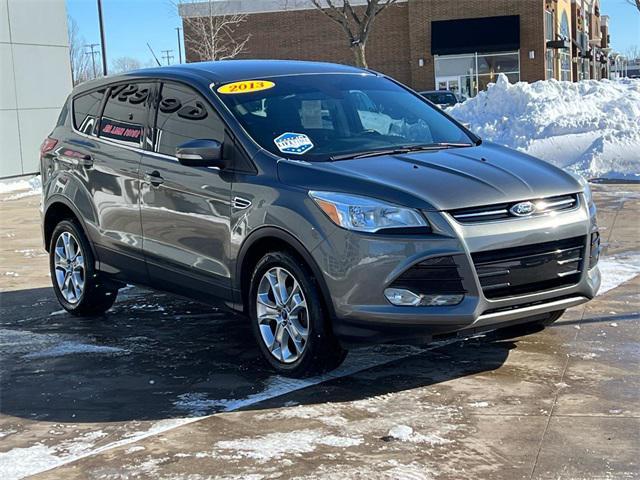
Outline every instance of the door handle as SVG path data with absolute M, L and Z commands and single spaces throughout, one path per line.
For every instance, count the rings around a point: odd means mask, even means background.
M 144 181 L 149 183 L 153 186 L 158 186 L 164 182 L 164 180 L 160 174 L 159 172 L 154 170 L 155 171 L 145 173 L 144 176 Z

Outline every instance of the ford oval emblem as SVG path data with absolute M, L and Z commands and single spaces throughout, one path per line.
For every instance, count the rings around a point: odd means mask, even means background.
M 536 208 L 534 204 L 529 201 L 524 201 L 526 202 L 521 202 L 514 205 L 509 210 L 511 214 L 520 217 L 529 216 L 535 213 Z

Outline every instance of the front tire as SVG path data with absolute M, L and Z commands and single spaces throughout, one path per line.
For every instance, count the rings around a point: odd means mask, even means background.
M 59 302 L 66 311 L 77 316 L 98 316 L 107 311 L 115 302 L 118 290 L 108 287 L 99 281 L 99 277 L 95 269 L 95 262 L 89 242 L 81 228 L 72 220 L 62 220 L 53 231 L 49 250 L 50 264 L 50 270 L 54 291 Z
M 287 252 L 269 252 L 257 264 L 251 279 L 249 293 L 249 308 L 253 332 L 264 358 L 279 373 L 293 377 L 302 377 L 322 373 L 333 369 L 342 363 L 346 354 L 331 331 L 322 302 L 318 286 L 308 267 L 296 257 Z

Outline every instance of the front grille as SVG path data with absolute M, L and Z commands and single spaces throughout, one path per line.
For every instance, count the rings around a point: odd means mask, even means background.
M 578 198 L 577 194 L 571 194 L 532 200 L 530 201 L 535 207 L 534 212 L 524 217 L 514 214 L 511 210 L 514 206 L 524 202 L 513 202 L 496 204 L 485 206 L 453 210 L 449 212 L 456 221 L 465 224 L 471 224 L 503 220 L 532 217 L 571 210 L 578 206 Z
M 464 294 L 465 290 L 454 259 L 450 256 L 432 258 L 418 263 L 412 266 L 393 281 L 390 287 L 395 288 L 407 289 L 417 294 Z
M 548 290 L 571 285 L 578 283 L 584 264 L 584 253 L 586 238 L 581 236 L 557 241 L 504 249 L 473 253 L 472 257 L 485 297 L 490 298 L 500 298 Z

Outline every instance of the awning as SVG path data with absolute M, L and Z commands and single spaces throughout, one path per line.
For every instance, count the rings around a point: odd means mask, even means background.
M 570 48 L 570 44 L 569 40 L 565 39 L 561 39 L 557 40 L 551 40 L 546 42 L 546 47 L 552 49 L 568 49 Z
M 518 15 L 504 16 L 438 21 L 431 22 L 431 54 L 436 55 L 471 53 L 477 52 L 482 53 L 487 53 L 516 50 L 520 48 L 520 19 Z

